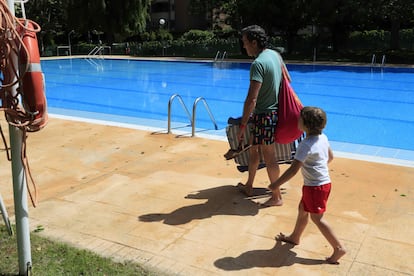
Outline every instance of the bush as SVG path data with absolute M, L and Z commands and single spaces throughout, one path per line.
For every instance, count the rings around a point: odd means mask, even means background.
M 402 29 L 400 33 L 400 51 L 389 51 L 390 32 L 382 30 L 355 31 L 349 34 L 347 43 L 335 51 L 331 48 L 331 34 L 325 31 L 317 36 L 309 34 L 295 36 L 289 45 L 292 49 L 288 52 L 284 52 L 288 45 L 285 37 L 279 36 L 269 37 L 270 48 L 281 50 L 287 59 L 293 59 L 311 61 L 315 58 L 320 61 L 371 62 L 373 53 L 378 57 L 386 55 L 387 63 L 414 63 L 414 29 Z M 139 56 L 174 56 L 196 58 L 209 58 L 214 59 L 218 52 L 220 59 L 226 51 L 225 59 L 247 57 L 241 53 L 242 46 L 235 30 L 221 31 L 214 31 L 191 30 L 175 38 L 169 31 L 164 29 L 154 30 L 136 36 L 128 41 L 128 46 L 122 42 L 112 44 L 112 54 L 129 54 Z M 72 45 L 72 55 L 87 54 L 97 45 L 82 42 Z M 42 56 L 56 55 L 57 46 L 49 46 L 42 50 Z M 107 47 L 104 54 L 108 54 Z
M 404 29 L 400 31 L 400 45 L 401 49 L 406 49 L 412 51 L 414 50 L 414 30 L 412 29 Z
M 161 29 L 156 31 L 146 32 L 142 33 L 140 37 L 142 41 L 169 41 L 173 40 L 173 36 L 169 31 L 164 29 Z
M 181 38 L 182 40 L 189 41 L 205 42 L 211 40 L 215 37 L 214 33 L 209 31 L 195 30 L 190 30 L 182 35 Z
M 388 42 L 390 38 L 390 34 L 388 31 L 380 30 L 370 30 L 366 31 L 356 31 L 351 33 L 349 37 L 349 47 L 354 50 L 361 49 L 368 49 L 375 50 L 386 49 L 388 46 Z

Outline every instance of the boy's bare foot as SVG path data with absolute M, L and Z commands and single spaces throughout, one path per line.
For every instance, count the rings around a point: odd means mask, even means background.
M 238 190 L 245 195 L 249 197 L 253 195 L 253 187 L 249 185 L 245 185 L 245 184 L 239 182 L 237 185 Z
M 276 236 L 276 240 L 279 241 L 280 241 L 294 245 L 298 245 L 299 243 L 299 241 L 293 240 L 290 236 L 286 236 L 286 235 L 282 233 L 278 233 L 280 234 Z
M 283 200 L 281 199 L 277 199 L 272 196 L 272 197 L 265 202 L 261 204 L 261 206 L 266 207 L 278 206 L 282 206 L 283 204 Z
M 338 260 L 343 256 L 346 254 L 346 250 L 342 247 L 336 247 L 332 255 L 328 258 L 326 258 L 326 261 L 330 264 L 339 264 Z

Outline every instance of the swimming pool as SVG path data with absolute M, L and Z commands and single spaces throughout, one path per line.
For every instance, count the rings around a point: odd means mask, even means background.
M 60 59 L 56 60 L 42 60 L 42 66 L 46 79 L 48 106 L 52 112 L 62 112 L 66 115 L 77 115 L 81 112 L 89 112 L 99 118 L 105 119 L 107 114 L 122 116 L 123 120 L 130 118 L 144 118 L 154 120 L 162 128 L 167 128 L 167 108 L 170 97 L 174 94 L 179 94 L 190 112 L 197 97 L 203 97 L 211 110 L 219 129 L 224 129 L 230 116 L 237 117 L 241 115 L 244 100 L 247 92 L 250 63 L 220 62 L 195 62 L 101 59 Z M 293 80 L 292 85 L 305 105 L 321 106 L 328 114 L 328 123 L 326 132 L 331 141 L 353 145 L 359 145 L 396 149 L 400 151 L 400 158 L 413 158 L 414 145 L 411 141 L 411 136 L 414 132 L 414 72 L 413 68 L 379 68 L 346 66 L 307 65 L 287 64 Z M 199 103 L 196 114 L 196 128 L 213 129 L 214 126 L 205 107 Z M 190 120 L 178 100 L 172 103 L 172 121 L 188 124 Z

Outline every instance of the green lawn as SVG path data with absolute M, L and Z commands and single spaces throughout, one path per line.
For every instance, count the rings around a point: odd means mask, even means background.
M 54 275 L 112 275 L 157 275 L 153 272 L 149 272 L 140 266 L 131 262 L 117 263 L 108 258 L 104 258 L 92 252 L 72 247 L 62 243 L 52 241 L 42 237 L 35 233 L 31 233 L 32 275 Z M 19 264 L 18 260 L 16 235 L 10 236 L 5 226 L 1 223 L 0 228 L 0 275 L 19 275 Z

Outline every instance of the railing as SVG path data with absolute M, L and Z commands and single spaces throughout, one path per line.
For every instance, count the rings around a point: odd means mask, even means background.
M 371 61 L 371 65 L 372 67 L 376 66 L 376 55 L 374 54 L 373 53 Z M 386 55 L 383 55 L 382 57 L 380 66 L 383 67 L 385 66 L 386 59 Z
M 214 61 L 218 61 L 217 60 L 220 54 L 220 51 L 217 51 L 215 56 Z
M 111 47 L 109 46 L 95 46 L 88 54 L 88 58 L 85 58 L 87 62 L 93 66 L 97 71 L 102 71 L 103 69 L 104 68 L 102 64 L 96 62 L 96 61 L 93 60 L 97 58 L 91 58 L 99 54 L 99 58 L 102 59 L 103 59 L 103 54 L 106 48 L 107 50 L 108 48 L 108 53 L 111 54 Z
M 71 55 L 71 47 L 69 46 L 57 46 L 57 56 L 59 56 L 59 50 L 62 49 L 67 49 L 67 52 L 70 57 Z
M 376 56 L 374 53 L 372 56 L 371 62 L 371 66 L 375 66 L 376 62 Z
M 102 46 L 95 46 L 88 54 L 88 56 L 95 55 L 99 53 L 102 49 Z
M 214 59 L 215 62 L 220 60 L 223 61 L 227 54 L 227 53 L 225 50 L 222 55 L 220 55 L 221 53 L 222 52 L 218 51 L 217 52 Z
M 111 47 L 109 46 L 101 46 L 103 50 L 103 53 L 105 49 L 108 49 L 108 54 L 111 55 Z
M 107 49 L 108 49 L 109 54 L 111 54 L 111 47 L 109 46 L 95 46 L 88 54 L 88 56 L 92 56 L 97 55 L 97 54 L 102 55 L 102 54 L 106 48 Z
M 198 102 L 202 101 L 210 117 L 210 118 L 214 125 L 216 131 L 218 128 L 218 127 L 213 115 L 205 99 L 201 97 L 198 97 L 194 102 L 193 106 L 192 125 L 192 136 L 196 135 L 195 134 L 196 116 L 196 109 Z
M 199 97 L 194 101 L 193 106 L 192 115 L 190 115 L 190 113 L 187 108 L 180 95 L 176 94 L 173 94 L 170 98 L 168 104 L 168 120 L 167 133 L 170 134 L 171 132 L 171 108 L 173 100 L 176 98 L 180 101 L 181 105 L 186 112 L 190 121 L 190 122 L 192 129 L 192 135 L 190 136 L 194 137 L 195 135 L 196 116 L 196 112 L 197 104 L 201 101 L 202 101 L 214 125 L 216 131 L 218 127 L 213 115 L 206 101 L 203 97 Z
M 176 94 L 175 94 L 170 97 L 168 105 L 168 127 L 167 132 L 168 134 L 171 133 L 171 109 L 172 103 L 175 98 L 177 98 L 186 112 L 190 121 L 191 125 L 193 125 L 192 117 L 191 117 L 190 113 L 187 108 L 180 95 Z

